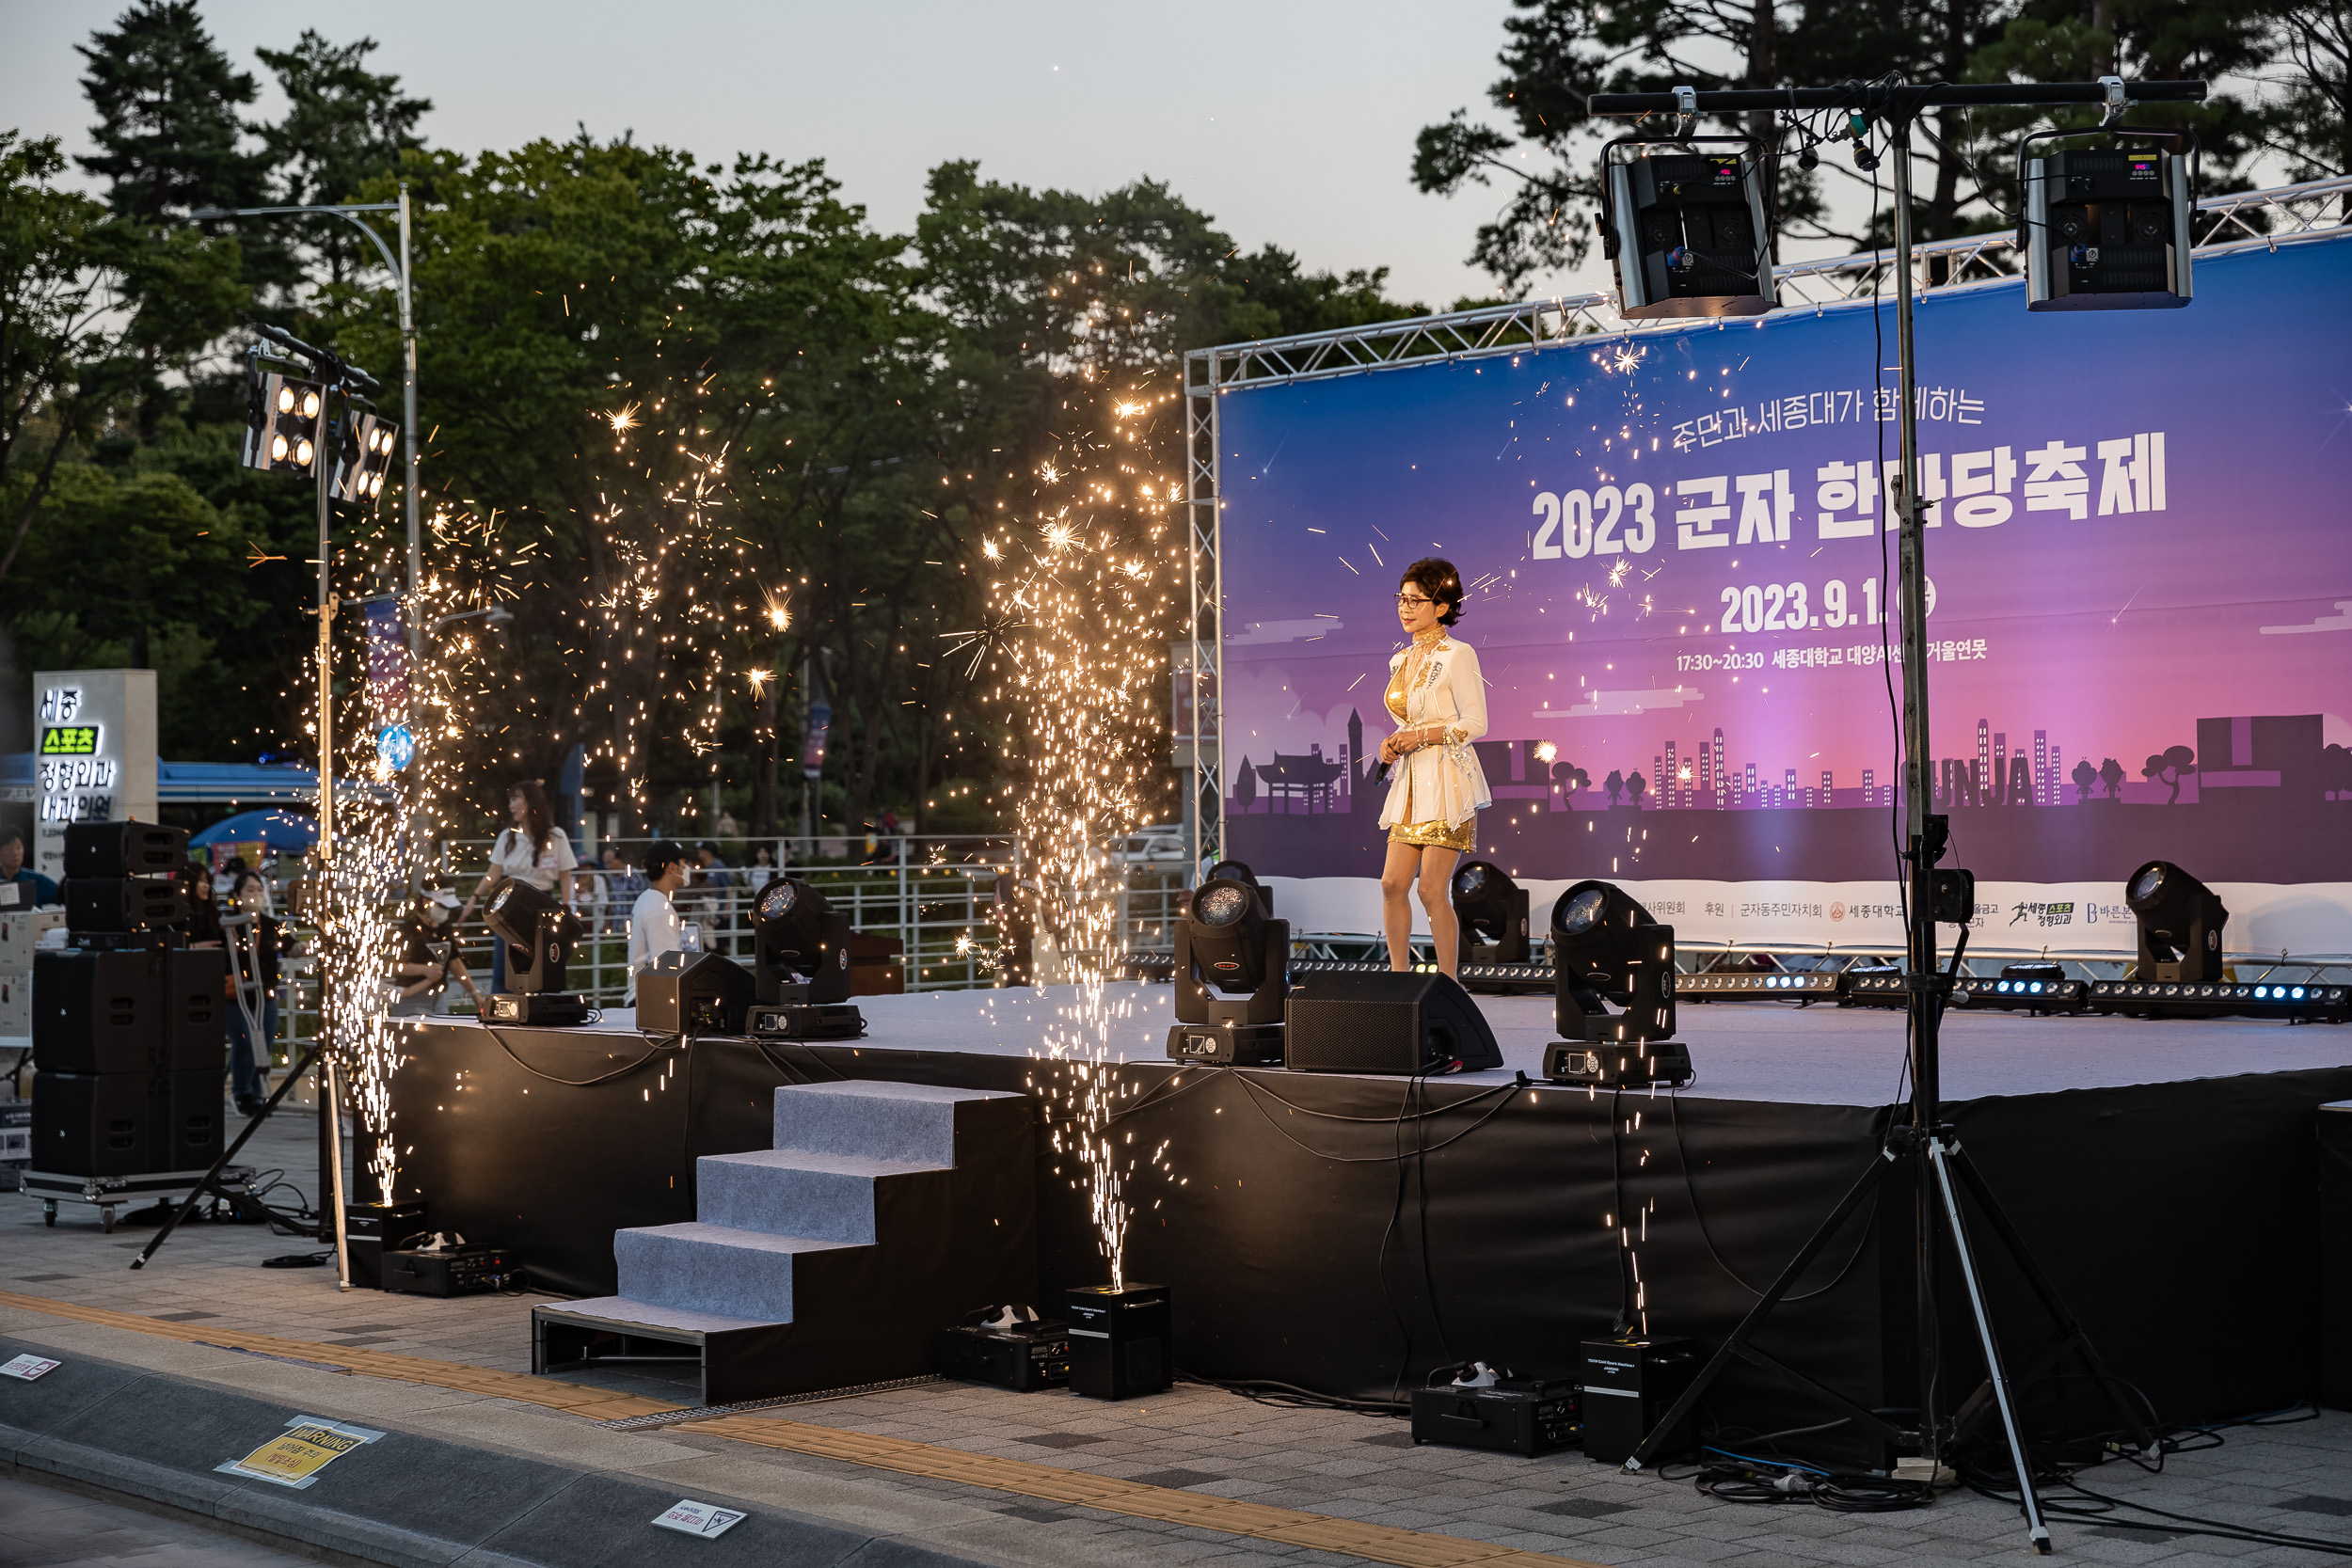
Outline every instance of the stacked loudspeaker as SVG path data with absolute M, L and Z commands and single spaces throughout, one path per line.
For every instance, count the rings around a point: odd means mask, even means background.
M 68 945 L 34 954 L 32 1038 L 36 1069 L 31 1168 L 46 1173 L 103 1177 L 205 1170 L 222 1151 L 227 964 L 224 950 L 185 947 L 186 903 L 170 877 L 185 861 L 186 834 L 181 830 L 127 822 L 72 825 L 67 835 Z

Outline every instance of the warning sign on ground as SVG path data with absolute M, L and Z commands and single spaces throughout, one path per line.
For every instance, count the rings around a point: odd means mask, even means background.
M 297 1489 L 311 1486 L 324 1467 L 344 1453 L 382 1438 L 383 1433 L 317 1418 L 299 1416 L 288 1420 L 285 1433 L 258 1447 L 244 1458 L 227 1461 L 215 1467 L 216 1472 L 248 1477 Z

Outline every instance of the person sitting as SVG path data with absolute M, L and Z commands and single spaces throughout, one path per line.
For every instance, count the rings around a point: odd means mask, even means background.
M 685 945 L 674 897 L 687 884 L 689 863 L 684 847 L 674 841 L 660 841 L 650 847 L 645 858 L 646 888 L 636 899 L 630 917 L 627 956 L 628 973 L 626 1004 L 634 1006 L 637 976 L 653 966 L 663 953 L 682 950 Z
M 442 991 L 450 981 L 455 979 L 481 1013 L 485 999 L 457 949 L 453 918 L 459 900 L 454 893 L 441 888 L 420 891 L 400 927 L 401 957 L 394 966 L 393 980 L 402 987 L 397 1001 L 402 1004 Z

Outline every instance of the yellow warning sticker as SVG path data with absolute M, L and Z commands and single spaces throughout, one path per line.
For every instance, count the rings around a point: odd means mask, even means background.
M 299 1416 L 288 1420 L 286 1432 L 262 1445 L 241 1459 L 228 1461 L 215 1467 L 217 1472 L 249 1477 L 297 1489 L 310 1487 L 326 1465 L 343 1454 L 382 1438 L 383 1433 L 317 1418 Z

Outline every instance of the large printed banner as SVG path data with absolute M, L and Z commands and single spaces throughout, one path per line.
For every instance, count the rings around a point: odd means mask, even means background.
M 1458 635 L 1480 651 L 1492 724 L 1479 751 L 1497 802 L 1480 817 L 1479 853 L 1542 889 L 1591 875 L 1623 881 L 1690 941 L 1899 943 L 1892 852 L 1899 767 L 1890 592 L 1896 378 L 1892 303 L 1876 322 L 1867 305 L 1567 343 L 1533 353 L 1233 391 L 1222 397 L 1223 758 L 1231 851 L 1265 874 L 1305 879 L 1315 928 L 1376 931 L 1383 675 L 1400 637 L 1391 606 L 1400 569 L 1422 555 L 1449 558 L 1473 589 Z M 2193 305 L 2163 311 L 2027 313 L 2020 285 L 1926 296 L 1917 305 L 1934 781 L 1960 863 L 1979 877 L 1979 941 L 2062 951 L 2132 946 L 2120 884 L 2148 858 L 2178 862 L 2231 902 L 2233 950 L 2352 952 L 2352 236 L 2200 261 Z

